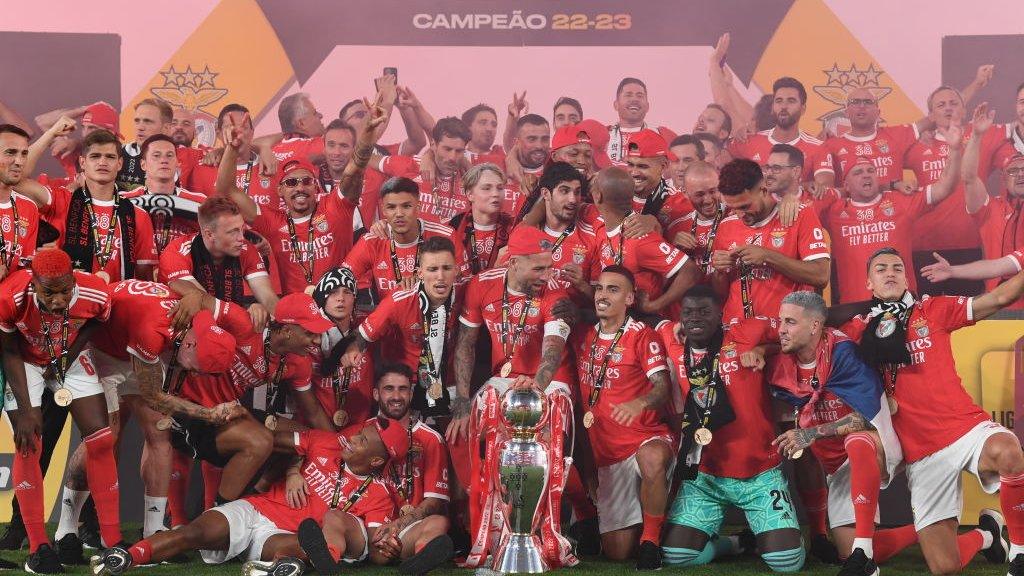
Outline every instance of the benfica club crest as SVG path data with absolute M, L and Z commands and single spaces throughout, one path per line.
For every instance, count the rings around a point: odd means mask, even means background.
M 890 149 L 887 141 L 882 139 L 878 139 L 875 143 L 881 153 L 888 154 L 890 151 Z
M 573 247 L 573 254 L 572 259 L 574 264 L 581 264 L 585 261 L 586 255 L 586 247 L 578 245 Z
M 782 248 L 784 244 L 785 240 L 786 232 L 785 230 L 775 230 L 771 232 L 772 240 L 772 247 L 777 248 Z
M 929 333 L 929 330 L 927 322 L 924 318 L 920 318 L 913 322 L 912 326 L 916 335 L 920 338 L 928 337 Z
M 884 215 L 888 217 L 893 217 L 895 211 L 893 203 L 888 200 L 884 200 L 880 205 L 881 210 Z
M 720 350 L 721 355 L 726 358 L 734 358 L 737 356 L 737 352 L 735 343 L 730 343 L 722 346 Z
M 620 346 L 616 346 L 611 353 L 611 357 L 612 361 L 617 363 L 622 361 L 624 348 Z

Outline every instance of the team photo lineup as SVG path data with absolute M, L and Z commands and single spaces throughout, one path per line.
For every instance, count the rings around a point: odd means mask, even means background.
M 13 514 L 0 538 L 0 568 L 55 575 L 75 568 L 113 576 L 161 564 L 223 564 L 248 576 L 342 573 L 358 563 L 413 576 L 454 567 L 531 574 L 601 560 L 632 570 L 687 569 L 748 555 L 766 572 L 801 572 L 814 563 L 842 576 L 875 576 L 908 547 L 919 547 L 919 573 L 958 574 L 970 564 L 991 563 L 991 573 L 1024 576 L 1024 453 L 1016 436 L 971 399 L 954 362 L 953 333 L 1005 310 L 1024 309 L 1024 83 L 1014 92 L 1014 121 L 996 124 L 994 107 L 974 96 L 1003 70 L 981 64 L 969 85 L 935 87 L 914 124 L 887 123 L 878 90 L 847 89 L 843 116 L 813 135 L 800 129 L 809 96 L 801 77 L 779 76 L 762 98 L 751 101 L 732 86 L 727 32 L 712 50 L 705 79 L 714 98 L 684 127 L 645 123 L 651 104 L 645 79 L 627 76 L 608 88 L 609 109 L 584 111 L 569 79 L 556 102 L 534 102 L 522 85 L 509 85 L 510 101 L 428 111 L 394 67 L 385 67 L 364 99 L 315 102 L 308 92 L 292 92 L 275 104 L 281 132 L 258 134 L 246 101 L 218 103 L 213 146 L 197 145 L 197 116 L 155 96 L 132 104 L 133 140 L 122 137 L 121 112 L 105 102 L 74 102 L 32 118 L 0 101 L 0 337 L 3 404 L 13 437 Z M 69 416 L 78 437 L 58 494 L 59 522 L 50 527 L 43 479 Z M 902 475 L 913 514 L 905 525 L 879 525 L 879 494 Z M 964 518 L 964 471 L 1000 504 Z M 143 498 L 121 502 L 118 461 L 142 478 Z M 142 436 L 141 454 L 119 442 L 132 419 Z M 142 517 L 141 534 L 122 525 L 123 516 Z

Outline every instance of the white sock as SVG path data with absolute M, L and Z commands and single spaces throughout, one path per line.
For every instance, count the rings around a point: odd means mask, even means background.
M 58 527 L 56 528 L 55 539 L 59 540 L 64 536 L 68 534 L 78 534 L 79 520 L 82 509 L 90 494 L 89 490 L 81 491 L 73 490 L 65 486 L 63 490 Z
M 873 538 L 854 538 L 852 549 L 861 549 L 868 558 L 873 558 Z
M 983 542 L 981 549 L 986 550 L 992 546 L 993 542 L 993 536 L 988 530 L 975 529 L 982 534 Z
M 1009 547 L 1009 551 L 1008 556 L 1011 560 L 1019 554 L 1024 554 L 1024 544 L 1015 544 L 1011 542 Z
M 143 538 L 148 538 L 158 531 L 165 530 L 164 521 L 167 503 L 167 497 L 157 497 L 146 495 L 144 497 L 144 505 L 145 509 L 144 513 Z

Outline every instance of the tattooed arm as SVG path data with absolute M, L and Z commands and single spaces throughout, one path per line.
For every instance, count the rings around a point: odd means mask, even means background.
M 475 348 L 480 328 L 463 324 L 459 327 L 454 354 L 454 372 L 456 387 L 456 397 L 451 399 L 451 405 L 452 419 L 446 434 L 447 442 L 452 443 L 458 438 L 468 438 L 469 426 L 471 380 L 475 359 Z
M 143 399 L 150 408 L 163 414 L 177 414 L 209 422 L 214 421 L 214 409 L 204 407 L 166 393 L 162 392 L 163 376 L 159 364 L 147 364 L 132 356 L 133 369 L 137 377 L 141 395 Z
M 665 369 L 648 376 L 653 388 L 645 395 L 637 397 L 629 401 L 611 405 L 611 414 L 613 419 L 621 425 L 628 426 L 646 410 L 659 410 L 668 398 L 671 380 L 669 372 Z
M 844 436 L 856 432 L 872 429 L 871 425 L 863 416 L 856 412 L 852 413 L 835 421 L 808 428 L 795 428 L 780 435 L 771 443 L 778 447 L 781 454 L 788 456 L 799 450 L 807 448 L 817 439 L 836 436 Z
M 542 356 L 535 376 L 535 380 L 539 388 L 543 391 L 547 388 L 560 364 L 566 341 L 565 337 L 560 335 L 546 334 L 542 341 Z M 566 333 L 569 329 L 566 325 Z

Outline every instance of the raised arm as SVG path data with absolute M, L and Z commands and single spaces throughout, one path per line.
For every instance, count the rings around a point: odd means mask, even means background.
M 978 176 L 981 148 L 981 142 L 985 133 L 992 127 L 995 111 L 989 109 L 988 103 L 982 103 L 973 110 L 972 119 L 973 132 L 965 150 L 961 170 L 961 177 L 965 187 L 965 195 L 966 209 L 969 214 L 974 214 L 980 211 L 987 201 L 988 195 L 984 181 Z
M 0 101 L 0 122 L 14 125 L 19 127 L 26 131 L 30 137 L 34 135 L 36 131 L 36 127 L 27 121 L 12 108 L 2 101 Z
M 507 156 L 511 156 L 517 133 L 517 124 L 520 117 L 529 111 L 529 105 L 526 99 L 526 92 L 525 89 L 521 96 L 514 91 L 512 101 L 508 106 L 508 113 L 502 139 L 503 146 Z
M 747 125 L 754 117 L 754 107 L 737 92 L 732 82 L 732 76 L 725 66 L 725 61 L 730 43 L 730 33 L 724 33 L 718 40 L 709 60 L 709 78 L 712 95 L 715 102 L 723 107 L 731 117 L 734 130 Z
M 938 180 L 931 185 L 929 203 L 933 205 L 939 204 L 952 193 L 960 181 L 962 157 L 961 149 L 963 130 L 959 125 L 951 124 L 947 129 L 937 128 L 938 132 L 944 136 L 947 142 L 949 151 L 946 164 Z
M 933 283 L 945 281 L 952 278 L 974 280 L 985 280 L 1009 276 L 1019 271 L 1013 256 L 1005 256 L 1000 258 L 974 261 L 966 264 L 952 265 L 937 252 L 932 252 L 937 262 L 922 267 L 921 275 Z
M 409 87 L 398 89 L 397 105 L 407 134 L 407 138 L 400 147 L 399 154 L 404 155 L 414 155 L 427 146 L 435 123 L 433 116 L 429 113 Z M 378 139 L 384 130 L 379 130 Z
M 46 131 L 50 129 L 58 120 L 65 116 L 75 119 L 81 118 L 85 113 L 87 109 L 92 104 L 69 108 L 62 108 L 50 111 L 36 116 L 34 120 L 36 124 L 41 130 Z
M 359 205 L 363 184 L 363 177 L 365 169 L 371 160 L 373 149 L 381 133 L 376 129 L 387 122 L 387 114 L 383 106 L 378 102 L 371 106 L 368 102 L 364 102 L 370 114 L 358 136 L 356 146 L 343 172 L 338 189 L 339 193 L 355 205 Z
M 973 100 L 978 91 L 986 86 L 992 78 L 994 73 L 994 64 L 986 64 L 978 67 L 975 77 L 970 84 L 962 89 L 961 95 L 965 105 Z
M 972 303 L 973 317 L 975 321 L 983 320 L 1018 300 L 1024 293 L 1024 272 L 1020 272 L 996 287 L 992 291 L 973 298 Z
M 24 176 L 16 187 L 17 192 L 31 199 L 36 205 L 41 207 L 47 205 L 50 201 L 50 194 L 47 188 L 31 177 L 40 158 L 49 149 L 55 138 L 59 136 L 65 136 L 74 132 L 76 126 L 74 120 L 66 116 L 62 116 L 50 125 L 48 129 L 34 142 L 29 146 L 27 159 L 23 171 Z
M 234 201 L 245 221 L 251 224 L 259 214 L 258 204 L 236 185 L 236 168 L 241 140 L 240 128 L 234 122 L 233 114 L 225 114 L 222 130 L 222 138 L 224 145 L 224 151 L 219 164 L 215 188 L 215 194 L 226 197 Z M 242 121 L 244 124 L 248 119 L 248 114 Z

